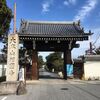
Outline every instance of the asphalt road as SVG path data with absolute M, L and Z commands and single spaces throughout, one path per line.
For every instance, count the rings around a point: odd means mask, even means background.
M 100 100 L 100 81 L 96 82 L 98 81 L 91 81 L 91 82 L 76 80 L 69 80 L 53 79 L 46 79 L 44 78 L 37 81 L 34 81 L 29 84 L 28 82 L 27 87 L 27 93 L 24 95 L 8 95 L 0 96 L 0 100 Z
M 39 78 L 52 79 L 59 79 L 60 78 L 58 74 L 57 73 L 49 72 L 42 68 L 40 69 L 39 70 Z

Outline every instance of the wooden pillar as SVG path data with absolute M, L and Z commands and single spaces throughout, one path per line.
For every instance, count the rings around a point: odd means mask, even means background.
M 67 64 L 72 64 L 71 54 L 71 50 L 65 50 L 64 53 L 64 79 L 67 79 Z
M 39 76 L 38 65 L 38 56 L 36 51 L 34 49 L 33 53 L 32 64 L 32 80 L 38 80 Z

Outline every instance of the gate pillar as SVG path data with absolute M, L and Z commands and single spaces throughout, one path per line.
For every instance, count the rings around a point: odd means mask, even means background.
M 68 64 L 72 64 L 71 51 L 72 50 L 65 50 L 64 53 L 64 79 L 67 79 L 67 66 Z
M 38 80 L 39 78 L 38 63 L 38 58 L 37 51 L 33 50 L 32 65 L 32 80 Z

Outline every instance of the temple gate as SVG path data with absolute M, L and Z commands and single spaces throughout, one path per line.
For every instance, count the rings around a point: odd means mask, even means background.
M 39 78 L 38 70 L 37 57 L 37 52 L 40 51 L 59 51 L 64 53 L 64 79 L 67 79 L 67 64 L 72 64 L 71 52 L 73 48 L 78 48 L 79 46 L 79 44 L 76 44 L 76 41 L 81 41 L 88 40 L 88 36 L 91 35 L 91 32 L 87 33 L 84 32 L 83 28 L 81 28 L 80 23 L 80 21 L 76 22 L 58 22 L 42 21 L 28 21 L 22 20 L 21 22 L 20 29 L 19 33 L 18 33 L 20 41 L 24 44 L 24 46 L 28 51 L 29 49 L 33 50 L 32 71 L 31 73 L 33 81 L 34 80 Z

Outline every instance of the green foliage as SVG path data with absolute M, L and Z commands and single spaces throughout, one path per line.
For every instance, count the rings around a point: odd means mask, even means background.
M 12 14 L 12 10 L 7 6 L 6 1 L 7 0 L 0 0 L 0 36 L 3 35 L 9 31 L 9 29 L 12 16 L 13 18 Z
M 54 53 L 53 53 L 49 55 L 46 57 L 47 63 L 46 63 L 49 70 L 50 71 L 52 71 L 53 68 L 56 72 L 59 71 L 63 71 L 63 64 L 62 53 L 60 52 L 56 52 Z
M 2 55 L 2 57 L 1 60 L 2 58 L 1 62 L 6 63 L 7 63 L 7 41 L 4 45 L 5 46 L 1 49 Z M 2 41 L 3 41 L 3 40 L 2 39 Z
M 26 51 L 22 46 L 19 50 L 19 63 L 21 66 L 25 64 L 25 53 Z
M 100 55 L 100 47 L 98 47 L 95 51 L 97 55 Z
M 62 53 L 54 52 L 56 53 L 51 53 L 50 55 L 46 57 L 47 62 L 49 62 L 50 60 L 50 62 L 61 58 Z
M 40 69 L 44 64 L 43 58 L 44 57 L 40 56 L 38 58 L 38 65 Z
M 6 76 L 2 76 L 1 78 L 0 76 L 0 82 L 2 82 L 6 81 Z
M 19 64 L 25 66 L 25 64 L 31 64 L 32 60 L 33 52 L 33 50 L 27 50 L 26 52 L 26 49 L 22 47 L 19 49 Z M 38 65 L 40 69 L 44 64 L 43 58 L 44 57 L 40 56 L 38 58 Z
M 31 64 L 32 57 L 33 55 L 33 51 L 31 50 L 27 50 L 23 47 L 22 46 L 19 50 L 19 64 L 25 67 L 25 64 Z

